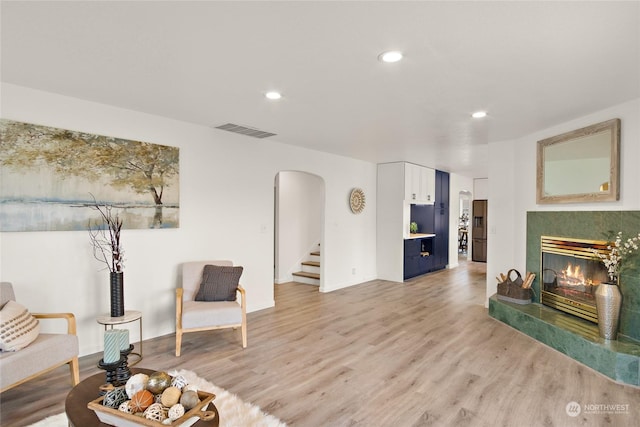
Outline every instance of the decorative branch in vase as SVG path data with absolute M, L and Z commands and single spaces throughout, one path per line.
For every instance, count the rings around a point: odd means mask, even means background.
M 640 233 L 636 236 L 628 239 L 623 243 L 622 232 L 618 232 L 615 241 L 606 246 L 607 251 L 601 251 L 595 248 L 590 250 L 603 262 L 607 270 L 609 282 L 600 284 L 595 293 L 599 332 L 601 337 L 609 340 L 616 339 L 618 331 L 619 315 L 622 302 L 622 296 L 619 289 L 619 278 L 623 265 L 623 261 L 628 258 L 631 254 L 639 249 Z
M 110 272 L 110 283 L 111 317 L 120 317 L 124 315 L 124 298 L 123 285 L 124 253 L 121 242 L 121 233 L 123 221 L 118 215 L 113 213 L 113 207 L 109 205 L 99 205 L 94 197 L 94 203 L 90 207 L 98 212 L 102 219 L 94 221 L 89 220 L 88 229 L 94 257 L 105 264 Z
M 639 249 L 640 237 L 640 233 L 636 236 L 632 238 L 628 238 L 623 244 L 622 239 L 622 232 L 618 232 L 615 241 L 610 243 L 607 247 L 607 252 L 603 252 L 593 248 L 590 250 L 599 258 L 600 258 L 607 269 L 607 273 L 610 281 L 614 284 L 618 285 L 619 275 L 623 265 L 623 260 Z

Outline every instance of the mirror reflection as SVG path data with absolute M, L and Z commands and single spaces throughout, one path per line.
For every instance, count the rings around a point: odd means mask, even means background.
M 613 201 L 619 199 L 618 181 L 619 173 L 618 168 L 620 119 L 614 119 L 544 140 L 538 142 L 538 203 L 590 202 L 595 201 Z

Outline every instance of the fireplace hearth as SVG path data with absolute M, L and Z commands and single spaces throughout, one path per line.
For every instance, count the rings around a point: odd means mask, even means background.
M 606 268 L 600 260 L 594 256 L 593 249 L 603 253 L 609 252 L 607 248 L 608 242 L 594 240 L 576 239 L 561 237 L 541 236 L 541 303 L 598 324 L 595 302 L 595 291 L 600 283 L 606 282 L 608 277 Z
M 535 292 L 535 302 L 527 305 L 514 304 L 497 299 L 495 295 L 489 298 L 489 315 L 494 318 L 580 362 L 617 382 L 640 387 L 640 265 L 628 269 L 620 275 L 620 290 L 623 296 L 619 331 L 617 340 L 605 340 L 599 336 L 598 327 L 594 322 L 539 303 L 543 292 L 549 297 L 548 291 L 544 291 L 541 270 L 542 263 L 541 236 L 571 236 L 573 239 L 555 238 L 561 240 L 604 238 L 612 235 L 611 227 L 621 230 L 626 234 L 635 234 L 640 227 L 640 210 L 634 211 L 549 211 L 527 212 L 526 271 L 537 272 L 532 288 Z

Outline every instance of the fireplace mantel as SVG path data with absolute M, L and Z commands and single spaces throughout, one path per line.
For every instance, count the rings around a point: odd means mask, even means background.
M 533 286 L 536 297 L 536 302 L 540 302 L 540 290 L 539 271 L 541 267 L 541 235 L 582 239 L 605 240 L 609 241 L 614 239 L 617 232 L 622 232 L 624 238 L 636 236 L 640 230 L 640 211 L 545 211 L 543 212 L 527 212 L 527 221 L 526 271 L 534 272 L 537 276 Z M 635 263 L 629 263 L 620 276 L 619 284 L 623 299 L 620 317 L 619 333 L 636 341 L 640 341 L 640 254 L 636 254 Z
M 535 303 L 527 305 L 512 304 L 493 297 L 489 299 L 489 315 L 581 362 L 618 382 L 640 386 L 640 261 L 625 269 L 620 277 L 620 287 L 623 298 L 618 339 L 612 342 L 599 337 L 597 325 L 579 318 L 540 304 L 541 236 L 559 236 L 579 239 L 612 240 L 618 231 L 629 237 L 637 235 L 640 230 L 640 211 L 545 211 L 527 213 L 526 271 L 535 272 L 536 276 L 533 287 L 536 297 Z

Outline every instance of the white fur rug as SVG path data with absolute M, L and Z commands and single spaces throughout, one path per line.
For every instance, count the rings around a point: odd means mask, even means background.
M 186 370 L 176 370 L 168 372 L 172 375 L 181 375 L 185 377 L 190 384 L 194 384 L 201 390 L 212 393 L 216 395 L 214 402 L 218 410 L 220 417 L 220 427 L 286 427 L 286 424 L 274 417 L 265 413 L 258 407 L 249 403 L 244 402 L 237 396 L 197 376 L 194 372 Z M 68 427 L 67 416 L 63 413 L 45 419 L 37 423 L 31 425 L 30 427 Z

